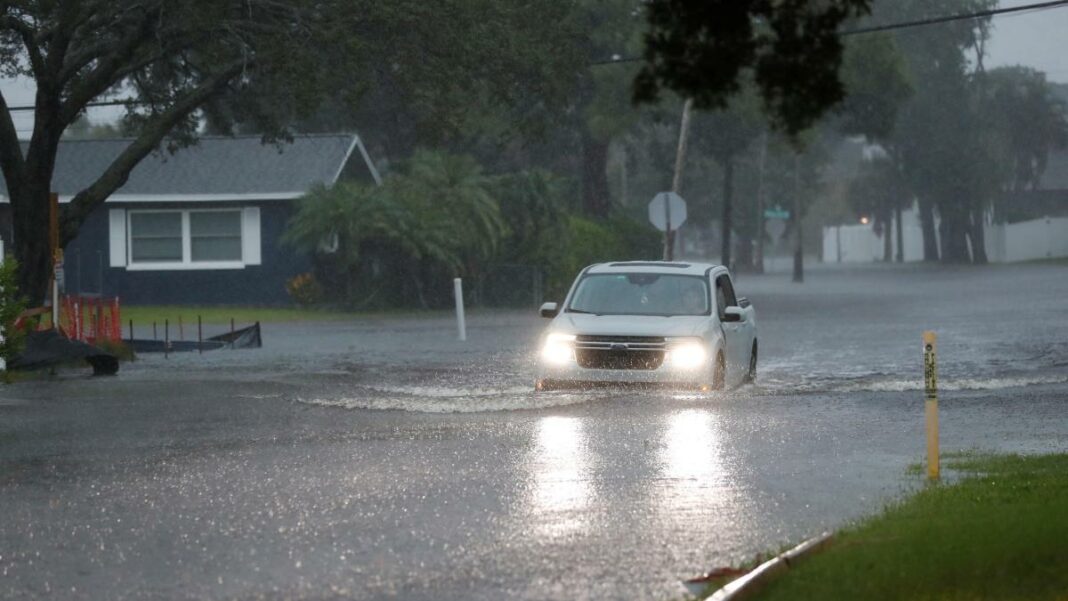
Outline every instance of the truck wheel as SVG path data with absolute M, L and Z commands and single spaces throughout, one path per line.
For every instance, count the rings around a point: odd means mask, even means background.
M 726 363 L 723 353 L 718 353 L 716 361 L 716 365 L 713 374 L 713 381 L 711 386 L 712 390 L 724 390 L 726 386 Z
M 754 340 L 748 370 L 745 381 L 747 383 L 754 383 L 756 379 L 757 375 L 758 351 L 758 345 L 756 340 Z

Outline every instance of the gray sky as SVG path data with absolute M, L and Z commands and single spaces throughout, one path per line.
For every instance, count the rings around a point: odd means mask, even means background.
M 1016 13 L 994 17 L 994 29 L 988 47 L 987 67 L 1010 65 L 1021 65 L 1033 67 L 1046 72 L 1049 80 L 1057 82 L 1068 82 L 1068 6 L 1043 11 Z M 1034 4 L 1037 0 L 1001 0 L 1000 5 L 1006 7 Z
M 1046 72 L 1049 80 L 1057 82 L 1068 82 L 1068 6 L 1054 9 L 1011 14 L 995 17 L 993 34 L 988 44 L 986 64 L 988 68 L 1007 65 L 1021 65 L 1033 67 Z M 31 82 L 0 79 L 0 86 L 9 106 L 33 105 L 34 89 Z M 122 114 L 122 109 L 117 107 L 90 108 L 90 118 L 95 124 L 115 120 Z M 32 114 L 28 111 L 14 113 L 15 126 L 23 137 L 27 137 L 32 127 Z M 1019 6 L 1034 3 L 1039 0 L 1001 0 L 1001 7 Z

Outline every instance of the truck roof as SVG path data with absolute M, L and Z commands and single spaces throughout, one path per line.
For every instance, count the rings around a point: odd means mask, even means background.
M 600 263 L 590 266 L 586 273 L 590 274 L 609 273 L 675 273 L 683 275 L 704 275 L 712 269 L 720 266 L 716 264 L 695 262 L 663 261 L 627 261 L 623 262 Z

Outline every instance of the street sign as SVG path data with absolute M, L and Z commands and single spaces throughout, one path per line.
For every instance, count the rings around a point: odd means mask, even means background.
M 766 221 L 765 226 L 766 231 L 771 237 L 773 242 L 778 241 L 784 233 L 786 226 L 786 221 L 783 219 L 774 218 Z
M 649 219 L 654 226 L 661 231 L 666 231 L 669 220 L 672 231 L 676 230 L 685 222 L 687 215 L 686 203 L 679 195 L 673 192 L 662 192 L 655 195 L 648 205 Z
M 790 212 L 780 207 L 776 207 L 764 210 L 764 217 L 767 219 L 781 219 L 785 220 L 790 218 Z

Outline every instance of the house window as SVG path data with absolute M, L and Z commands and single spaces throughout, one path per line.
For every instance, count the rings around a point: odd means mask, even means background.
M 114 210 L 111 219 L 112 253 L 127 245 L 128 261 L 124 263 L 127 269 L 148 270 L 189 269 L 236 269 L 259 264 L 259 210 L 256 206 L 232 209 L 218 209 Z M 113 261 L 111 266 L 124 266 L 122 261 Z M 123 244 L 120 238 L 125 238 L 127 243 Z
M 174 263 L 183 261 L 183 228 L 181 212 L 130 212 L 130 252 L 131 262 L 149 263 L 158 262 Z
M 213 261 L 242 261 L 242 227 L 240 211 L 190 211 L 189 214 L 191 258 L 192 262 Z

